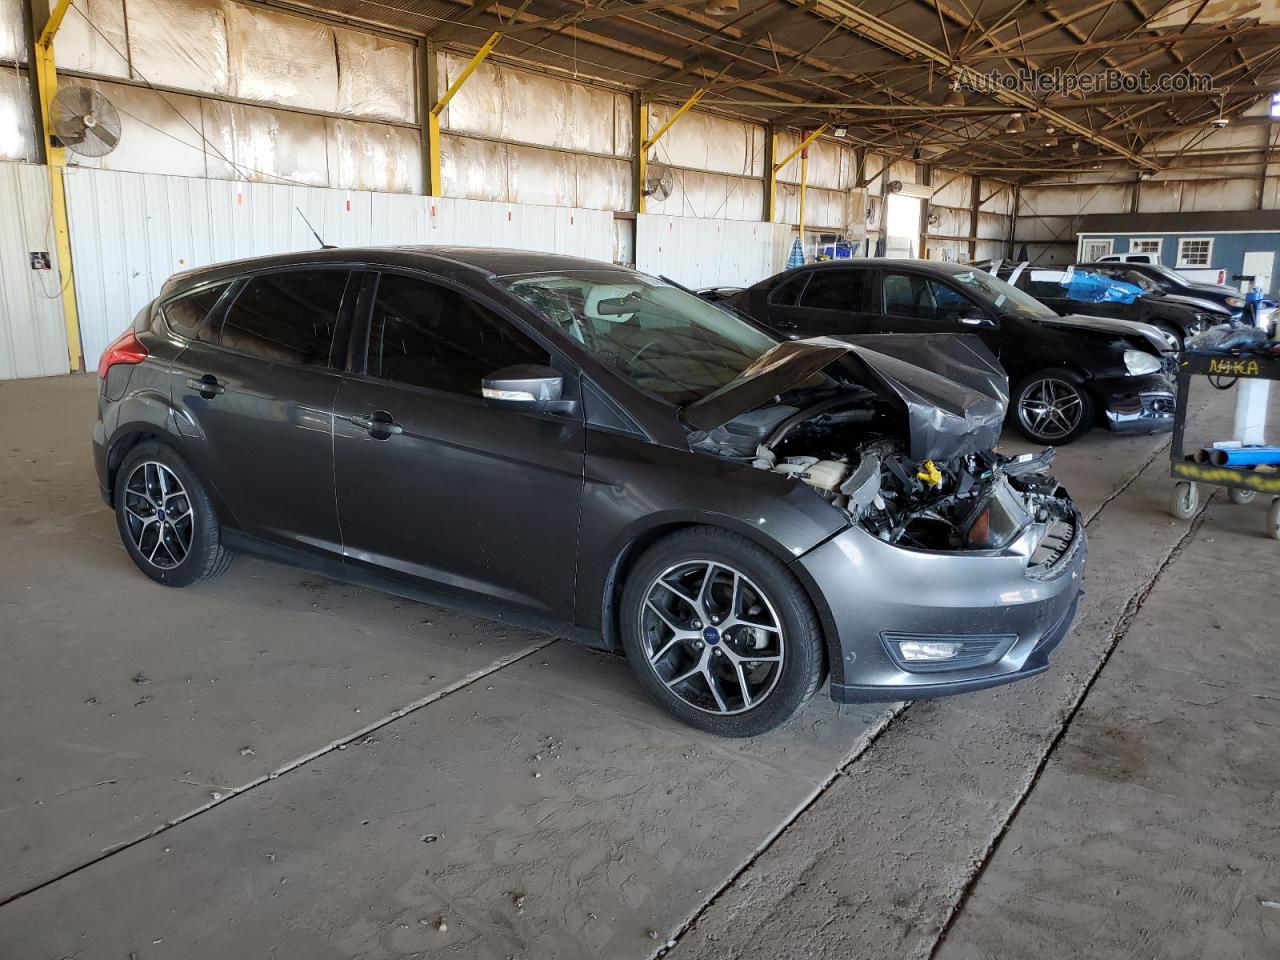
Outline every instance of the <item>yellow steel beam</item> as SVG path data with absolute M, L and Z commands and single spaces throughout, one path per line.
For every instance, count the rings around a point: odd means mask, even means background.
M 39 93 L 38 102 L 50 182 L 50 196 L 55 248 L 68 349 L 69 370 L 83 370 L 84 364 L 80 336 L 69 233 L 69 226 L 64 177 L 66 150 L 54 141 L 52 126 L 52 102 L 57 90 L 57 84 L 53 40 L 70 4 L 70 0 L 58 0 L 40 34 L 35 47 L 35 74 Z
M 436 103 L 431 106 L 426 119 L 428 144 L 429 189 L 436 194 L 441 193 L 441 140 L 440 115 L 451 100 L 494 48 L 501 38 L 501 33 L 495 31 L 486 40 Z
M 764 221 L 771 224 L 776 219 L 777 207 L 777 177 L 778 169 L 774 161 L 777 149 L 777 129 L 773 124 L 769 124 L 766 133 L 765 158 L 766 183 L 765 190 L 765 211 Z
M 704 87 L 697 90 L 682 104 L 654 134 L 642 141 L 642 151 L 646 152 L 655 145 L 684 113 L 691 109 L 709 90 Z
M 455 95 L 493 49 L 501 38 L 500 32 L 493 32 L 471 59 L 440 99 L 431 109 L 431 114 L 437 116 L 441 113 Z
M 636 152 L 636 211 L 643 214 L 646 210 L 646 201 L 645 186 L 647 174 L 647 152 L 645 144 L 645 136 L 648 126 L 649 111 L 647 102 L 640 100 L 637 110 L 635 122 L 634 141 Z
M 829 124 L 822 124 L 811 132 L 801 140 L 800 144 L 793 150 L 782 160 L 774 164 L 773 171 L 775 175 L 792 160 L 803 151 L 819 136 L 829 128 Z

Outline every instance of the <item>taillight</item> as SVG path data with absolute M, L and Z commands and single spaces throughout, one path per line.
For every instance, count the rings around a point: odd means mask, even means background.
M 111 366 L 118 364 L 138 364 L 147 358 L 148 354 L 147 350 L 137 339 L 133 331 L 129 330 L 114 341 L 105 349 L 101 356 L 98 367 L 98 374 L 101 379 L 105 379 Z

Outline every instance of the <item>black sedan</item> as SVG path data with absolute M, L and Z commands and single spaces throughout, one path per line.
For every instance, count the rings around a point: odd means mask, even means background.
M 1215 303 L 1224 308 L 1234 317 L 1239 318 L 1245 306 L 1245 301 L 1240 291 L 1225 285 L 1193 281 L 1165 265 L 1135 262 L 1122 263 L 1103 261 L 1077 264 L 1076 268 L 1096 271 L 1121 279 L 1136 275 L 1142 276 L 1168 294 Z
M 1114 264 L 1104 270 L 1095 270 L 1091 267 L 1046 268 L 1021 264 L 999 268 L 997 275 L 1012 283 L 1061 315 L 1079 314 L 1129 320 L 1150 324 L 1165 332 L 1180 350 L 1188 339 L 1218 324 L 1230 322 L 1232 313 L 1230 309 L 1212 301 L 1168 294 L 1141 274 L 1128 269 L 1131 264 Z M 1134 289 L 1140 292 L 1133 297 L 1098 301 L 1092 295 L 1092 285 L 1083 291 L 1074 277 L 1091 275 L 1103 283 L 1111 283 L 1115 291 Z
M 1014 386 L 1010 413 L 1019 429 L 1035 442 L 1060 445 L 1071 442 L 1099 422 L 1116 431 L 1152 432 L 1172 428 L 1175 393 L 1171 376 L 1173 343 L 1162 332 L 1144 323 L 1090 316 L 1061 316 L 1021 290 L 975 267 L 918 260 L 871 259 L 820 263 L 785 271 L 724 301 L 780 336 L 798 338 L 826 334 L 974 332 L 999 358 Z
M 1007 380 L 975 337 L 880 337 L 778 343 L 751 324 L 665 282 L 610 265 L 550 255 L 446 247 L 319 251 L 216 266 L 175 277 L 103 356 L 94 449 L 103 496 L 114 509 L 122 542 L 137 567 L 162 585 L 186 586 L 223 571 L 236 550 L 252 551 L 400 593 L 491 612 L 626 654 L 640 682 L 671 714 L 718 735 L 745 736 L 769 730 L 797 710 L 828 675 L 836 701 L 894 700 L 969 691 L 1040 673 L 1074 619 L 1086 551 L 1083 523 L 1065 492 L 1046 473 L 1053 454 L 1010 459 L 993 452 L 1007 404 Z

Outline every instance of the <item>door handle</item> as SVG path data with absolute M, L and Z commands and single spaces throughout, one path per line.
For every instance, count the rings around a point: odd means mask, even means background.
M 364 429 L 375 439 L 386 440 L 392 435 L 397 435 L 403 432 L 402 426 L 394 421 L 389 413 L 379 410 L 374 412 L 369 416 L 353 415 L 348 418 L 351 423 Z
M 214 375 L 206 374 L 200 378 L 189 378 L 186 385 L 206 399 L 211 399 L 225 392 L 225 387 L 219 383 Z

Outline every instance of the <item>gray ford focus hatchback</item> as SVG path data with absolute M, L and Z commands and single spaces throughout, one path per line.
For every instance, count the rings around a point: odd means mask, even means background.
M 104 499 L 115 511 L 122 542 L 139 569 L 162 585 L 188 586 L 224 571 L 237 551 L 253 552 L 408 596 L 495 615 L 626 654 L 641 685 L 669 712 L 695 726 L 725 736 L 759 735 L 791 717 L 825 680 L 837 702 L 910 699 L 971 691 L 1040 673 L 1070 628 L 1081 592 L 1086 547 L 1083 520 L 1049 472 L 1053 451 L 1011 459 L 994 450 L 1009 400 L 1005 374 L 978 337 L 871 335 L 780 342 L 750 322 L 663 280 L 595 261 L 518 251 L 406 247 L 322 250 L 218 265 L 176 275 L 102 356 L 94 449 Z

